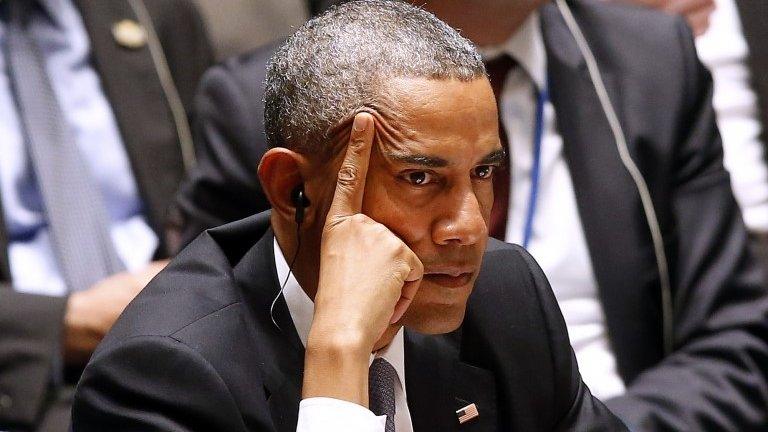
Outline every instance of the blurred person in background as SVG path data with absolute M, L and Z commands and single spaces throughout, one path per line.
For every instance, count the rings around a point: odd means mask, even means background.
M 526 246 L 548 275 L 563 312 L 585 383 L 634 430 L 763 430 L 768 422 L 768 300 L 763 275 L 747 245 L 747 234 L 722 162 L 722 147 L 715 119 L 710 75 L 697 58 L 692 32 L 683 19 L 640 7 L 578 0 L 568 2 L 594 55 L 624 131 L 629 153 L 647 184 L 659 226 L 665 259 L 658 260 L 638 189 L 624 164 L 583 56 L 556 6 L 542 0 L 444 1 L 426 2 L 425 7 L 456 28 L 479 46 L 499 101 L 503 132 L 509 139 L 510 168 L 507 181 L 499 182 L 490 230 L 495 237 Z M 269 47 L 227 61 L 206 74 L 195 104 L 199 118 L 195 129 L 200 163 L 181 190 L 178 201 L 183 228 L 182 243 L 188 242 L 204 229 L 253 214 L 268 206 L 256 176 L 256 166 L 266 147 L 262 116 L 264 64 L 271 51 Z M 670 301 L 662 303 L 662 265 L 669 267 Z M 318 12 L 333 2 L 310 2 L 310 9 Z
M 232 56 L 242 54 L 263 46 L 283 39 L 308 19 L 307 4 L 302 0 L 194 0 L 198 6 L 206 24 L 216 59 L 222 60 Z
M 96 346 L 123 309 L 164 264 L 169 248 L 163 233 L 167 210 L 181 177 L 194 158 L 185 117 L 200 76 L 212 60 L 202 21 L 193 5 L 183 0 L 162 1 L 8 0 L 0 2 L 0 238 L 0 430 L 41 431 L 68 431 L 73 384 Z

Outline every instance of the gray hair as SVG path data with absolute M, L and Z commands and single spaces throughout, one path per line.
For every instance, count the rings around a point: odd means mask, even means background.
M 302 26 L 277 50 L 267 67 L 265 98 L 265 130 L 271 147 L 286 147 L 304 153 L 325 155 L 332 129 L 365 107 L 375 108 L 387 104 L 386 81 L 392 78 L 452 79 L 469 81 L 485 76 L 485 69 L 480 56 L 472 43 L 433 15 L 419 8 L 397 0 L 359 0 L 336 6 Z

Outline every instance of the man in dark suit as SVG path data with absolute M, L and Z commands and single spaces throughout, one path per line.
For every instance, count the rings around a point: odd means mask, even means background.
M 0 65 L 0 107 L 2 111 L 0 149 L 2 208 L 0 212 L 0 430 L 67 431 L 74 385 L 92 351 L 126 305 L 162 266 L 170 248 L 163 233 L 169 204 L 193 154 L 185 114 L 202 73 L 212 60 L 202 23 L 194 7 L 186 1 L 64 1 L 5 1 L 0 3 L 0 50 L 4 53 Z M 62 200 L 81 199 L 86 193 L 69 183 L 68 190 L 46 189 L 44 176 L 58 167 L 63 172 L 72 160 L 51 148 L 39 153 L 52 155 L 53 165 L 40 165 L 28 155 L 37 152 L 41 129 L 56 131 L 52 145 L 76 150 L 90 175 L 85 183 L 96 189 L 109 218 L 108 227 L 97 227 L 80 220 L 86 231 L 107 230 L 118 253 L 120 271 L 87 285 L 71 284 L 63 260 L 67 260 L 57 238 L 61 220 L 46 195 L 58 195 Z M 66 172 L 52 182 L 70 182 L 74 173 Z M 86 255 L 85 244 L 81 250 L 68 249 L 70 254 Z M 30 119 L 32 114 L 42 109 L 49 114 Z M 54 90 L 52 95 L 44 91 L 40 86 Z M 85 199 L 84 208 L 95 204 Z
M 587 264 L 578 266 L 579 271 L 594 272 L 593 297 L 604 312 L 604 343 L 613 361 L 605 362 L 612 375 L 613 395 L 605 398 L 607 405 L 636 430 L 763 430 L 768 419 L 766 373 L 768 310 L 763 279 L 746 247 L 746 234 L 722 164 L 722 150 L 711 105 L 711 80 L 696 58 L 691 35 L 681 19 L 625 6 L 579 1 L 569 2 L 600 67 L 628 143 L 629 152 L 648 184 L 661 228 L 672 284 L 673 310 L 672 352 L 664 353 L 659 269 L 638 191 L 621 162 L 615 142 L 586 69 L 586 64 L 555 5 L 532 2 L 488 1 L 478 14 L 467 2 L 428 2 L 427 7 L 456 6 L 454 15 L 435 10 L 442 18 L 472 18 L 476 21 L 457 24 L 469 38 L 480 45 L 494 27 L 489 19 L 498 17 L 509 33 L 518 29 L 513 24 L 535 19 L 541 30 L 551 105 L 557 116 L 557 131 L 562 137 L 562 156 L 572 184 L 573 214 L 578 215 Z M 196 130 L 202 162 L 182 190 L 178 204 L 186 220 L 185 239 L 191 239 L 199 230 L 262 210 L 265 201 L 253 168 L 267 147 L 259 117 L 264 65 L 269 48 L 223 63 L 205 76 L 197 104 L 200 120 Z M 540 228 L 532 239 L 556 231 L 563 218 Z M 523 189 L 522 199 L 512 200 L 511 206 L 525 206 L 529 189 Z M 532 160 L 527 151 L 511 161 Z M 581 362 L 582 374 L 597 362 Z M 547 277 L 560 279 L 560 270 L 552 270 Z M 596 385 L 604 375 L 596 372 Z M 513 6 L 528 5 L 522 12 Z M 516 241 L 516 232 L 506 240 Z
M 273 147 L 262 157 L 258 171 L 273 210 L 207 232 L 181 253 L 131 304 L 93 356 L 78 387 L 73 413 L 74 430 L 356 431 L 545 430 L 626 430 L 581 382 L 557 307 L 545 278 L 531 258 L 518 247 L 495 242 L 487 246 L 487 224 L 493 200 L 493 175 L 503 162 L 495 102 L 480 57 L 469 42 L 432 15 L 402 2 L 374 0 L 346 4 L 305 24 L 274 56 L 266 80 L 265 124 Z

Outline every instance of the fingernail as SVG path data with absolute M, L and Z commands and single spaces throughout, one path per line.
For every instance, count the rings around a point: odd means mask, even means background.
M 392 317 L 390 321 L 390 325 L 397 323 L 402 317 L 404 313 L 405 312 L 396 311 L 394 315 Z
M 357 115 L 356 113 L 353 123 L 353 130 L 356 132 L 361 132 L 365 130 L 367 126 L 368 122 L 367 116 L 361 115 L 359 112 Z

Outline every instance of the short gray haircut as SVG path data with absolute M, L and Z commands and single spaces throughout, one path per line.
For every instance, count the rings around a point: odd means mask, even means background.
M 265 128 L 270 147 L 286 147 L 302 153 L 326 155 L 332 129 L 365 107 L 374 108 L 387 104 L 386 81 L 393 78 L 455 79 L 468 82 L 485 76 L 485 70 L 481 57 L 471 42 L 427 11 L 398 0 L 358 0 L 336 6 L 302 26 L 278 49 L 268 64 L 265 86 Z

